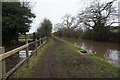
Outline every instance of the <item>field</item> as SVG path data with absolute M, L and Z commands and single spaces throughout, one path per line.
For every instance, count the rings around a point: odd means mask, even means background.
M 33 35 L 32 34 L 29 34 L 25 35 L 19 35 L 18 37 L 18 41 L 23 42 L 25 42 L 27 40 L 28 41 L 32 41 L 33 39 Z

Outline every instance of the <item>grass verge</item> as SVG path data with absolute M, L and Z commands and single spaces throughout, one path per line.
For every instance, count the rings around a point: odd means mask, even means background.
M 120 69 L 118 68 L 114 65 L 109 63 L 105 60 L 102 59 L 102 58 L 95 56 L 93 56 L 85 54 L 86 55 L 82 54 L 79 54 L 77 51 L 82 49 L 60 38 L 56 37 L 53 38 L 60 40 L 58 41 L 60 41 L 64 43 L 63 45 L 58 48 L 61 48 L 61 51 L 66 53 L 72 56 L 65 57 L 67 58 L 64 60 L 65 62 L 66 67 L 67 71 L 67 72 L 71 73 L 75 73 L 70 76 L 77 77 L 78 77 L 77 74 L 81 74 L 81 77 L 85 78 L 83 77 L 91 78 L 89 77 L 94 78 L 117 78 L 119 77 L 119 73 Z M 62 58 L 61 56 L 61 59 L 65 59 L 64 58 L 64 57 Z M 72 71 L 74 72 L 70 72 L 70 70 Z M 72 69 L 74 70 L 71 70 Z M 77 75 L 74 75 L 75 74 Z
M 34 71 L 34 69 L 33 68 L 38 65 L 35 65 L 39 62 L 38 61 L 42 55 L 43 55 L 45 51 L 50 45 L 54 44 L 54 43 L 51 39 L 36 52 L 40 54 L 37 54 L 37 57 L 36 54 L 32 54 L 34 55 L 30 57 L 29 60 L 29 65 L 28 69 L 26 66 L 26 62 L 22 65 L 24 66 L 22 66 L 16 71 L 12 77 L 15 78 L 32 78 L 32 74 Z
M 45 52 L 49 53 L 51 52 L 52 54 L 52 56 L 48 55 L 51 57 L 54 57 L 49 59 L 53 59 L 52 61 L 53 63 L 57 61 L 57 62 L 54 66 L 49 63 L 50 71 L 55 71 L 53 75 L 54 75 L 55 73 L 56 77 L 65 78 L 118 78 L 118 73 L 119 69 L 113 65 L 104 60 L 101 59 L 101 58 L 94 56 L 87 55 L 83 55 L 78 53 L 79 52 L 77 51 L 82 49 L 60 38 L 56 37 L 52 38 L 54 39 L 51 39 L 39 50 L 38 51 L 39 54 L 37 56 L 35 55 L 32 56 L 29 61 L 29 68 L 27 68 L 24 66 L 20 69 L 19 70 L 17 74 L 16 73 L 16 78 L 32 78 L 32 76 L 34 72 L 35 67 L 36 67 L 38 62 L 41 57 Z M 53 47 L 54 51 L 48 51 L 50 50 L 48 49 L 52 50 Z M 55 70 L 53 69 L 55 66 Z M 47 53 L 46 56 L 48 56 Z M 48 62 L 50 62 L 49 60 Z M 46 67 L 48 67 L 47 65 Z M 48 48 L 49 46 L 49 49 Z M 60 66 L 57 66 L 58 65 Z

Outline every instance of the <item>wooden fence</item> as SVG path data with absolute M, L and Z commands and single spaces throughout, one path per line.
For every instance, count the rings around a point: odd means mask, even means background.
M 45 36 L 44 38 L 40 38 L 40 39 L 30 43 L 26 42 L 26 44 L 22 46 L 19 47 L 7 52 L 4 51 L 6 50 L 2 47 L 0 47 L 0 80 L 5 79 L 11 75 L 17 68 L 18 70 L 18 67 L 22 65 L 25 61 L 27 61 L 27 65 L 29 65 L 29 61 L 28 63 L 29 59 L 28 61 L 29 57 L 30 57 L 28 51 L 29 53 L 29 46 L 33 44 L 35 45 L 35 51 L 34 49 L 32 53 L 35 53 L 37 56 L 37 51 L 42 45 L 46 43 L 47 39 Z M 12 68 L 8 71 L 6 71 L 6 63 L 5 59 L 15 54 L 18 54 L 16 53 L 22 50 L 25 49 L 26 51 L 26 58 L 25 58 Z

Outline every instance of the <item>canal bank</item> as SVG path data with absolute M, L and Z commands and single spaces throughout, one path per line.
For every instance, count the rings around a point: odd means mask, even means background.
M 41 52 L 41 48 L 38 52 L 38 55 L 41 55 L 39 56 L 35 56 L 30 58 L 30 59 L 32 63 L 30 63 L 30 68 L 22 68 L 18 71 L 16 72 L 20 75 L 17 75 L 17 78 L 117 78 L 118 76 L 118 68 L 104 60 L 101 60 L 101 58 L 93 56 L 80 54 L 79 55 L 78 50 L 82 50 L 81 48 L 77 47 L 70 43 L 64 40 L 57 37 L 53 37 L 55 38 L 50 39 L 42 50 Z M 48 45 L 49 43 L 49 47 Z M 35 62 L 34 60 L 35 58 Z
M 111 42 L 96 41 L 84 39 L 76 38 L 61 38 L 65 40 L 66 40 L 71 43 L 76 45 L 87 51 L 89 53 L 93 53 L 91 52 L 96 53 L 96 56 L 100 57 L 106 60 L 110 63 L 114 64 L 118 66 L 120 64 L 119 57 L 120 59 L 120 54 L 119 43 Z

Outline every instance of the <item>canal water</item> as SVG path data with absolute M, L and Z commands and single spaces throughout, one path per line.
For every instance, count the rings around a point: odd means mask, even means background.
M 120 48 L 118 47 L 118 43 L 110 42 L 103 42 L 88 40 L 84 39 L 70 38 L 65 38 L 65 40 L 66 40 L 73 43 L 73 44 L 77 44 L 77 45 L 85 50 L 90 53 L 92 52 L 96 53 L 97 56 L 101 57 L 109 62 L 118 66 L 119 68 L 120 66 Z

